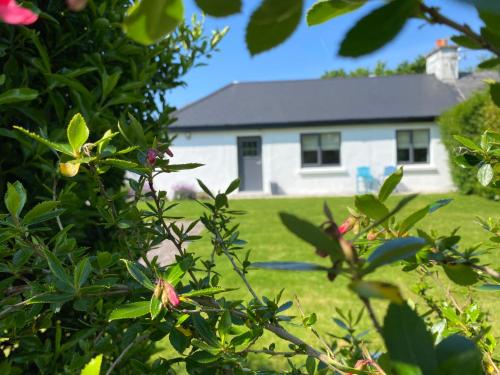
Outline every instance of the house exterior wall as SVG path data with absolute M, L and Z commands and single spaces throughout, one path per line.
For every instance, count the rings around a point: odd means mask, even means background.
M 396 166 L 396 130 L 411 129 L 430 129 L 429 163 L 405 165 L 403 179 L 399 192 L 446 192 L 454 189 L 449 172 L 447 152 L 440 139 L 438 126 L 433 123 L 419 123 L 405 124 L 372 125 L 324 126 L 298 128 L 195 132 L 179 133 L 171 148 L 174 154 L 172 161 L 176 164 L 192 162 L 198 162 L 206 165 L 193 170 L 159 175 L 154 182 L 159 189 L 166 190 L 170 196 L 178 185 L 189 186 L 199 191 L 195 178 L 200 179 L 214 191 L 225 189 L 230 182 L 238 177 L 237 137 L 248 136 L 262 136 L 262 152 L 263 194 L 310 195 L 350 195 L 356 193 L 356 171 L 358 166 L 369 166 L 372 174 L 379 182 L 383 182 L 383 171 L 385 166 Z M 341 132 L 340 166 L 302 167 L 301 162 L 300 135 L 307 133 L 333 132 Z

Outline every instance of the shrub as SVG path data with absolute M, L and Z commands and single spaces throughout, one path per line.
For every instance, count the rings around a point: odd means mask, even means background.
M 174 190 L 173 197 L 174 200 L 188 200 L 188 199 L 192 200 L 197 198 L 197 193 L 192 185 L 177 185 L 172 189 Z
M 456 150 L 460 144 L 455 140 L 453 136 L 458 134 L 471 139 L 476 143 L 480 142 L 481 135 L 487 130 L 500 131 L 500 108 L 493 103 L 488 92 L 478 92 L 465 101 L 457 105 L 440 116 L 438 121 L 440 125 L 441 134 L 443 142 L 448 150 L 452 177 L 459 191 L 465 194 L 476 194 L 490 198 L 498 198 L 498 189 L 482 186 L 477 179 L 477 170 L 473 168 L 464 168 L 455 162 Z

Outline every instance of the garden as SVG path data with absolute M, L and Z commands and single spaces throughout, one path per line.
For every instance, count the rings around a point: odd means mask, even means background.
M 490 82 L 481 97 L 449 112 L 441 119 L 459 190 L 470 195 L 400 195 L 395 192 L 405 172 L 402 167 L 386 178 L 378 192 L 343 198 L 232 200 L 239 179 L 217 193 L 198 180 L 204 199 L 177 202 L 155 187 L 154 178 L 161 173 L 181 173 L 201 166 L 195 163 L 177 164 L 170 148 L 173 140 L 168 131 L 174 109 L 162 93 L 184 84 L 183 79 L 196 66 L 209 62 L 228 30 L 205 31 L 203 17 L 184 19 L 183 0 L 66 0 L 30 1 L 0 0 L 0 245 L 0 374 L 273 374 L 500 374 L 497 341 L 500 332 L 496 319 L 500 274 L 496 254 L 500 240 L 499 204 L 496 200 L 500 186 L 500 136 L 495 119 L 500 101 L 500 83 Z M 485 25 L 479 32 L 446 16 L 445 11 L 419 0 L 384 0 L 352 27 L 339 47 L 339 55 L 355 58 L 373 52 L 393 40 L 410 19 L 447 26 L 457 34 L 452 41 L 467 48 L 486 50 L 490 55 L 481 65 L 482 69 L 500 66 L 500 9 L 489 1 L 470 1 Z M 304 17 L 310 27 L 362 8 L 367 1 L 319 0 L 306 11 L 304 2 L 261 1 L 248 21 L 245 43 L 250 54 L 264 53 L 289 38 Z M 241 0 L 196 0 L 197 7 L 209 17 L 224 17 L 241 11 Z M 175 263 L 165 265 L 145 255 L 166 240 L 176 249 Z M 193 232 L 196 225 L 203 225 L 202 233 Z

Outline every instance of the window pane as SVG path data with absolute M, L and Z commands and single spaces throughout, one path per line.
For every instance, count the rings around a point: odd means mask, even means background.
M 400 149 L 405 149 L 410 148 L 411 142 L 410 131 L 397 131 L 397 148 Z
M 242 144 L 242 155 L 245 156 L 257 156 L 258 153 L 257 148 L 257 141 L 243 141 Z
M 326 134 L 321 134 L 321 149 L 324 150 L 339 150 L 340 148 L 340 134 L 338 133 L 324 133 Z
M 318 152 L 316 151 L 303 151 L 302 156 L 303 154 L 303 164 L 317 164 L 318 162 Z
M 421 130 L 414 130 L 413 135 L 413 144 L 415 148 L 427 148 L 429 143 L 429 132 L 426 128 Z
M 415 148 L 414 151 L 414 162 L 427 162 L 428 160 L 428 148 Z
M 302 150 L 305 151 L 315 151 L 319 149 L 319 136 L 317 135 L 303 135 L 302 138 Z
M 397 152 L 397 161 L 398 163 L 403 162 L 409 162 L 410 160 L 410 153 L 409 149 L 398 149 Z
M 322 154 L 322 164 L 340 164 L 340 154 L 339 150 L 324 151 L 323 149 Z

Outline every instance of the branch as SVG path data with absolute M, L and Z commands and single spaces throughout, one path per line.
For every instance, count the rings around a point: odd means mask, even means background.
M 125 355 L 133 346 L 141 341 L 143 341 L 149 337 L 149 334 L 145 334 L 137 337 L 128 345 L 116 359 L 112 364 L 108 370 L 105 375 L 110 375 L 114 368 L 118 365 Z
M 362 297 L 360 297 L 368 312 L 370 318 L 374 326 L 374 327 L 379 334 L 381 337 L 382 335 L 382 328 L 376 316 L 370 301 L 369 299 Z
M 439 8 L 433 7 L 428 6 L 421 2 L 420 7 L 421 12 L 427 15 L 431 23 L 435 23 L 445 25 L 450 27 L 469 37 L 471 39 L 478 43 L 481 47 L 494 53 L 495 55 L 500 56 L 500 49 L 493 45 L 479 34 L 475 32 L 471 29 L 469 25 L 465 24 L 460 24 L 445 16 L 439 12 Z
M 148 184 L 157 210 L 158 218 L 160 224 L 164 229 L 168 239 L 173 243 L 181 255 L 185 255 L 185 251 L 182 247 L 182 243 L 176 239 L 165 222 L 163 215 L 163 209 L 159 198 L 155 189 L 152 175 L 148 175 Z M 191 269 L 188 269 L 188 272 L 195 283 L 198 284 L 198 281 L 195 275 Z

